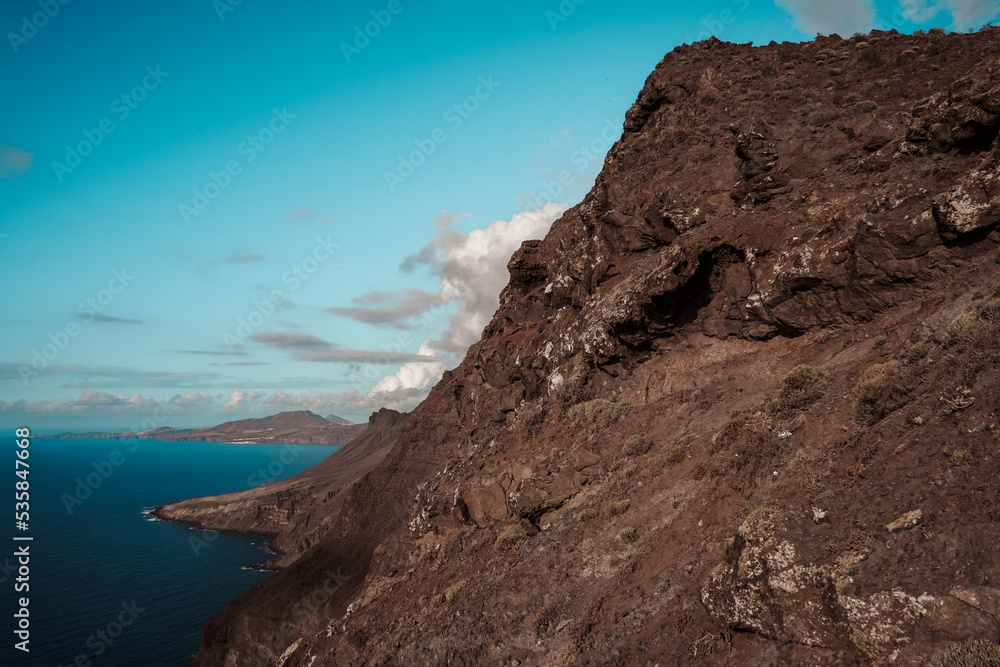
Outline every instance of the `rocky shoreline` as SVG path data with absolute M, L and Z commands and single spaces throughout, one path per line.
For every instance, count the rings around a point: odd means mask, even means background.
M 267 538 L 268 547 L 276 556 L 265 565 L 265 569 L 280 569 L 294 561 L 307 543 L 325 533 L 324 514 L 338 508 L 344 491 L 353 482 L 380 462 L 405 422 L 407 414 L 387 410 L 373 414 L 361 433 L 325 460 L 300 474 L 283 480 L 265 483 L 246 491 L 186 500 L 152 509 L 151 514 L 161 520 L 183 523 L 199 529 L 257 535 Z

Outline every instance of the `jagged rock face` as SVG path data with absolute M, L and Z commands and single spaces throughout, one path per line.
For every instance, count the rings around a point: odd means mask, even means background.
M 242 597 L 207 627 L 196 665 L 579 664 L 919 664 L 957 640 L 999 637 L 1000 517 L 996 496 L 1000 354 L 983 334 L 997 296 L 1000 31 L 989 29 L 976 34 L 903 36 L 892 33 L 754 48 L 711 41 L 675 49 L 650 74 L 591 193 L 555 223 L 545 240 L 525 242 L 508 263 L 512 278 L 482 339 L 414 412 L 385 462 L 354 485 L 329 533 L 294 565 Z M 785 412 L 768 408 L 783 375 L 801 363 L 818 367 L 828 380 L 816 403 Z M 885 386 L 868 399 L 879 410 L 859 416 L 852 398 L 860 377 L 874 363 L 884 363 Z M 332 570 L 345 578 L 308 613 L 287 618 L 289 606 L 318 590 Z M 963 313 L 979 323 L 954 332 L 948 323 Z

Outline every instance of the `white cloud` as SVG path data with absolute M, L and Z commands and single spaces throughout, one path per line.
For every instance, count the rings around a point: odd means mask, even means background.
M 942 4 L 938 2 L 931 2 L 927 0 L 900 0 L 899 5 L 902 11 L 902 15 L 907 20 L 916 23 L 922 23 L 928 21 L 937 15 L 944 8 Z
M 246 392 L 237 388 L 232 390 L 226 403 L 221 408 L 220 412 L 224 413 L 241 411 L 247 408 L 255 398 L 258 398 L 263 395 L 263 392 Z
M 956 30 L 965 31 L 978 29 L 988 22 L 995 21 L 1000 13 L 1000 0 L 944 0 L 944 4 L 951 13 L 953 18 L 952 27 Z
M 405 290 L 399 293 L 373 292 L 353 300 L 357 306 L 350 308 L 327 309 L 332 313 L 377 326 L 389 324 L 398 328 L 407 328 L 399 323 L 417 314 L 428 312 L 437 305 L 460 304 L 438 342 L 425 339 L 416 355 L 392 354 L 391 359 L 404 362 L 397 372 L 379 378 L 367 394 L 354 390 L 337 395 L 341 410 L 367 411 L 385 407 L 409 411 L 422 400 L 448 367 L 447 363 L 439 358 L 439 352 L 446 352 L 451 359 L 462 357 L 470 345 L 477 341 L 499 306 L 499 295 L 510 279 L 506 265 L 524 240 L 544 238 L 553 222 L 569 209 L 567 205 L 550 203 L 539 209 L 516 214 L 509 220 L 498 219 L 482 229 L 474 229 L 465 234 L 450 229 L 454 216 L 445 210 L 434 222 L 442 231 L 419 251 L 405 260 L 400 267 L 406 273 L 423 266 L 439 278 L 440 294 L 416 290 Z M 359 358 L 359 363 L 371 362 Z
M 481 229 L 473 229 L 467 235 L 451 231 L 440 234 L 432 242 L 404 264 L 424 264 L 439 277 L 442 302 L 462 302 L 459 310 L 451 316 L 448 329 L 442 334 L 441 349 L 461 356 L 471 344 L 479 340 L 483 329 L 489 322 L 499 305 L 499 294 L 510 279 L 506 266 L 511 256 L 524 240 L 543 238 L 553 223 L 568 209 L 567 204 L 550 204 L 540 209 L 516 214 L 508 221 L 500 219 Z
M 899 6 L 903 16 L 906 20 L 916 23 L 925 23 L 930 21 L 943 11 L 950 13 L 952 17 L 950 28 L 960 31 L 976 30 L 988 23 L 996 21 L 1000 12 L 1000 0 L 899 0 Z
M 826 34 L 836 33 L 846 37 L 858 33 L 868 33 L 875 25 L 875 13 L 872 0 L 840 0 L 833 2 L 826 0 L 775 0 L 775 4 L 792 15 L 795 27 L 810 35 L 815 33 Z
M 442 362 L 412 362 L 406 363 L 395 373 L 381 378 L 373 387 L 369 393 L 370 397 L 374 398 L 381 394 L 392 394 L 397 393 L 401 390 L 427 390 L 440 379 L 447 366 Z M 438 357 L 439 353 L 434 347 L 432 341 L 426 340 L 420 346 L 418 354 L 428 357 Z

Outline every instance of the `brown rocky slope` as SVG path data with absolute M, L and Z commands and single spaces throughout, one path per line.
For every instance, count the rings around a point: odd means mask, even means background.
M 1000 30 L 965 35 L 884 33 L 755 48 L 710 41 L 677 48 L 650 75 L 591 193 L 555 223 L 544 241 L 527 241 L 510 261 L 511 280 L 482 339 L 414 412 L 382 464 L 352 485 L 329 531 L 296 561 L 236 600 L 206 627 L 195 665 L 385 665 L 922 664 L 960 641 L 1000 639 L 1000 520 L 997 410 L 1000 399 L 1000 183 Z

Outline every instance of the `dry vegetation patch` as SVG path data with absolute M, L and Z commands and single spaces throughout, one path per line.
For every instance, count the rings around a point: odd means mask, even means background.
M 494 546 L 497 551 L 509 551 L 515 548 L 528 539 L 527 531 L 519 524 L 512 524 L 505 528 L 496 539 Z
M 861 427 L 872 426 L 901 405 L 906 393 L 906 388 L 904 380 L 897 365 L 893 363 L 883 363 L 873 365 L 863 372 L 853 390 L 855 422 Z
M 765 415 L 760 416 L 741 416 L 730 421 L 716 437 L 713 446 L 713 451 L 725 451 L 731 455 L 727 458 L 723 472 L 745 472 L 748 468 L 751 475 L 755 475 L 763 469 L 772 467 L 776 459 L 782 450 L 782 441 L 775 435 L 770 418 Z
M 610 517 L 618 516 L 625 513 L 630 508 L 630 502 L 628 499 L 610 503 L 605 508 L 605 513 Z
M 617 539 L 624 544 L 629 544 L 635 542 L 638 538 L 638 532 L 636 528 L 632 527 L 627 527 L 620 530 L 617 536 Z
M 622 453 L 626 456 L 636 456 L 646 454 L 651 448 L 652 444 L 640 435 L 634 435 L 629 437 L 622 449 Z
M 599 428 L 607 428 L 621 419 L 627 412 L 630 406 L 626 403 L 620 403 L 609 401 L 605 399 L 594 399 L 573 406 L 569 412 L 570 416 L 575 419 L 588 421 L 595 424 Z
M 929 667 L 987 667 L 1000 665 L 1000 645 L 987 639 L 976 639 L 955 644 L 941 654 L 930 661 Z
M 808 407 L 820 399 L 824 394 L 829 383 L 826 373 L 816 367 L 808 365 L 799 365 L 790 371 L 781 381 L 777 395 L 769 405 L 769 411 L 775 414 L 781 414 Z

